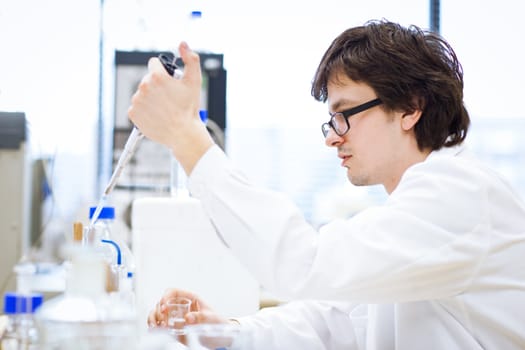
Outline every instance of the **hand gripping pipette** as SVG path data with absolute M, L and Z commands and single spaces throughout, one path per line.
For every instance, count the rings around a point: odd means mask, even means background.
M 126 142 L 123 150 L 120 156 L 114 171 L 103 193 L 102 198 L 93 214 L 89 227 L 88 233 L 89 232 L 98 218 L 103 207 L 103 201 L 107 198 L 114 188 L 123 170 L 133 155 L 140 141 L 145 136 L 135 127 L 133 127 L 132 131 Z M 182 72 L 176 64 L 176 58 L 174 55 L 164 54 L 160 54 L 158 57 L 161 62 L 168 73 L 178 79 L 182 76 Z
M 107 186 L 104 191 L 103 195 L 105 196 L 109 195 L 115 186 L 123 170 L 133 155 L 137 147 L 139 142 L 144 136 L 135 126 L 133 129 L 125 145 L 122 153 L 119 159 L 115 169 Z M 169 74 L 177 78 L 180 78 L 181 72 L 175 62 L 176 58 L 175 56 L 171 57 L 166 54 L 159 54 L 159 59 Z

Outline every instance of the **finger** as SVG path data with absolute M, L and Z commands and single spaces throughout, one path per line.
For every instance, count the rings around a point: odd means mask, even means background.
M 154 310 L 150 312 L 147 319 L 147 323 L 148 327 L 156 327 L 157 325 L 156 309 L 154 309 Z
M 156 304 L 155 313 L 155 317 L 154 322 L 156 326 L 166 326 L 167 322 L 166 321 L 165 308 L 160 302 Z
M 159 326 L 161 321 L 162 317 L 159 311 L 160 303 L 157 303 L 151 312 L 148 314 L 147 323 L 149 327 L 154 327 Z
M 229 323 L 226 319 L 213 312 L 205 311 L 198 311 L 196 312 L 190 312 L 185 315 L 185 320 L 188 325 L 193 324 L 210 323 L 208 324 L 215 323 Z
M 178 297 L 182 297 L 187 298 L 193 301 L 193 300 L 198 299 L 197 295 L 191 292 L 185 290 L 179 289 L 167 289 L 164 293 L 160 301 L 161 303 L 165 303 L 167 300 Z
M 191 311 L 198 311 L 203 308 L 207 308 L 207 306 L 200 298 L 197 294 L 185 290 L 177 289 L 167 289 L 163 295 L 159 303 L 163 313 L 165 309 L 167 301 L 170 299 L 180 297 L 186 298 L 191 300 Z
M 189 81 L 193 83 L 197 83 L 200 86 L 202 78 L 201 75 L 200 59 L 198 54 L 190 49 L 187 43 L 183 41 L 179 46 L 179 52 L 184 63 L 184 71 L 183 80 Z

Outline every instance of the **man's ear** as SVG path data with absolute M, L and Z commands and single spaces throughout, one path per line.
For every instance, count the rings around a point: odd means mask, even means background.
M 408 131 L 414 127 L 421 117 L 422 113 L 423 112 L 419 109 L 415 109 L 411 112 L 407 112 L 401 116 L 401 125 L 404 131 Z

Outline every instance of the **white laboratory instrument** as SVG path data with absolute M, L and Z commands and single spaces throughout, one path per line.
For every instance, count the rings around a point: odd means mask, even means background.
M 0 112 L 0 167 L 2 171 L 0 177 L 0 197 L 2 201 L 2 208 L 0 212 L 0 238 L 2 242 L 0 246 L 0 284 L 4 291 L 16 289 L 16 282 L 13 267 L 28 250 L 30 246 L 30 227 L 31 197 L 30 189 L 31 181 L 31 164 L 27 134 L 25 113 L 19 112 Z M 0 311 L 3 307 L 4 300 L 0 297 Z
M 216 312 L 226 317 L 239 317 L 254 313 L 259 309 L 260 295 L 259 284 L 232 254 L 217 235 L 214 228 L 205 213 L 199 200 L 185 195 L 165 198 L 143 198 L 133 201 L 132 220 L 132 243 L 136 261 L 136 299 L 138 316 L 146 327 L 147 316 L 167 288 L 184 289 L 195 293 L 208 303 Z

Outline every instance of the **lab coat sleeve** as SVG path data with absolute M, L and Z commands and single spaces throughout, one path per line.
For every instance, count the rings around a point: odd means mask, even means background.
M 293 202 L 282 194 L 252 186 L 218 147 L 214 146 L 200 160 L 190 175 L 188 184 L 192 195 L 199 199 L 218 233 L 232 252 L 259 281 L 265 288 L 284 300 L 298 299 L 341 300 L 364 303 L 401 302 L 446 297 L 460 293 L 467 287 L 483 260 L 487 247 L 487 224 L 478 217 L 488 216 L 483 189 L 473 185 L 468 168 L 451 168 L 446 158 L 415 166 L 406 172 L 400 184 L 384 206 L 367 209 L 348 220 L 338 220 L 327 225 L 318 232 L 307 223 Z
M 357 306 L 346 303 L 337 303 L 306 301 L 295 301 L 280 306 L 263 309 L 254 315 L 238 319 L 243 330 L 250 335 L 251 341 L 250 349 L 257 350 L 264 350 L 268 349 L 277 350 L 281 349 L 322 350 L 355 350 L 364 349 L 366 330 L 366 308 L 361 309 Z M 365 310 L 364 314 L 358 312 Z

